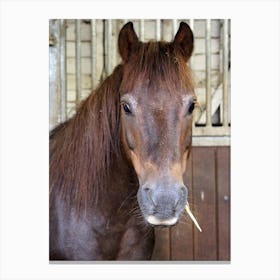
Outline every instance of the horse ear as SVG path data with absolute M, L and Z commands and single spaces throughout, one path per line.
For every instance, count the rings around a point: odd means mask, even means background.
M 174 50 L 178 51 L 184 58 L 187 62 L 191 55 L 193 50 L 193 46 L 194 40 L 193 33 L 191 29 L 187 23 L 181 22 L 177 33 L 175 36 L 173 43 L 174 49 Z
M 138 38 L 134 30 L 132 22 L 127 22 L 120 31 L 118 41 L 118 45 L 120 54 L 124 62 L 127 62 L 131 56 L 136 50 L 138 46 Z

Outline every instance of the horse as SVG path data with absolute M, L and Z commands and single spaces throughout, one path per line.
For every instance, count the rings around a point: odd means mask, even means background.
M 192 53 L 194 44 L 193 33 L 188 25 L 182 21 L 172 42 L 150 40 L 145 43 L 139 41 L 132 22 L 127 22 L 120 31 L 118 38 L 118 47 L 122 62 L 113 71 L 79 106 L 75 115 L 65 122 L 59 125 L 50 132 L 50 158 L 49 231 L 49 260 L 151 260 L 155 238 L 154 227 L 171 227 L 178 222 L 187 202 L 188 190 L 183 179 L 191 149 L 192 139 L 192 114 L 196 101 L 193 78 L 188 63 Z

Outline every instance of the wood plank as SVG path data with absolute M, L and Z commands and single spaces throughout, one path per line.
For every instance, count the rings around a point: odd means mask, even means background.
M 193 260 L 193 224 L 187 216 L 186 212 L 184 212 L 180 219 L 179 223 L 175 226 L 170 229 L 170 242 L 171 246 L 170 251 L 170 260 Z M 192 152 L 187 164 L 187 170 L 184 177 L 184 182 L 188 189 L 188 201 L 191 206 L 193 201 L 192 192 Z
M 217 150 L 217 195 L 218 225 L 219 223 L 218 232 L 218 259 L 226 261 L 230 259 L 230 147 L 219 147 Z
M 155 244 L 153 253 L 152 258 L 152 260 L 170 260 L 170 233 L 169 228 L 167 228 L 155 227 Z
M 202 233 L 195 228 L 194 231 L 194 260 L 217 260 L 217 253 L 216 210 L 216 192 L 215 169 L 215 152 L 216 148 L 212 147 L 195 147 L 193 150 L 193 182 L 194 204 L 193 212 L 199 223 L 202 229 Z

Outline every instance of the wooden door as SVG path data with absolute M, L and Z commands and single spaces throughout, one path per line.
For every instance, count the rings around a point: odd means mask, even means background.
M 156 242 L 153 256 L 153 260 L 185 260 L 214 261 L 221 260 L 226 261 L 230 260 L 230 147 L 193 147 L 191 156 L 188 165 L 188 169 L 184 179 L 189 191 L 189 204 L 202 229 L 202 233 L 199 232 L 185 212 L 176 226 L 169 228 L 160 228 L 156 229 Z

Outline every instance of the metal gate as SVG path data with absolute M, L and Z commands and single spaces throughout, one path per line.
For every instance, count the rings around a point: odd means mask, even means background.
M 98 84 L 102 80 L 111 73 L 113 69 L 120 61 L 117 49 L 117 37 L 120 29 L 128 20 L 77 19 L 79 20 L 51 19 L 49 23 L 49 52 L 50 58 L 49 62 L 50 102 L 50 129 L 64 121 L 73 114 L 78 103 L 88 95 Z M 180 21 L 186 21 L 193 30 L 195 39 L 195 47 L 193 55 L 189 63 L 197 83 L 196 92 L 200 106 L 194 112 L 193 137 L 193 145 L 222 146 L 230 144 L 230 20 L 226 19 L 220 20 L 196 20 L 192 19 L 186 20 L 174 19 L 170 20 L 164 19 L 146 20 L 132 20 L 135 30 L 142 42 L 152 39 L 169 41 L 174 38 Z

